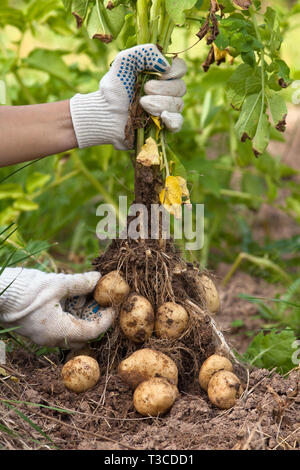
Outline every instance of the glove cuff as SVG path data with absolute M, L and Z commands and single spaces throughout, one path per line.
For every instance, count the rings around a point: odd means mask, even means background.
M 97 145 L 113 144 L 116 149 L 121 150 L 129 149 L 124 145 L 125 137 L 125 127 L 127 117 L 112 111 L 109 106 L 100 90 L 89 94 L 76 94 L 70 101 L 70 108 L 73 125 L 79 148 L 81 149 Z

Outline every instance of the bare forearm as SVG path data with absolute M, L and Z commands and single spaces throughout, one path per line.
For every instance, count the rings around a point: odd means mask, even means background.
M 70 111 L 69 100 L 60 102 L 23 106 L 0 106 L 0 166 L 5 166 L 28 161 L 69 150 L 78 146 L 73 127 Z

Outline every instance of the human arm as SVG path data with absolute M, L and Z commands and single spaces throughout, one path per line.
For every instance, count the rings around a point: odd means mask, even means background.
M 0 167 L 28 161 L 66 151 L 74 148 L 78 146 L 75 134 L 70 111 L 70 103 L 68 99 L 65 101 L 33 105 L 17 106 L 0 106 Z

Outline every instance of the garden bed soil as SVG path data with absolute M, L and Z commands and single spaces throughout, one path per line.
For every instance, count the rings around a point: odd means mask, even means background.
M 7 372 L 17 377 L 19 382 L 8 379 L 0 381 L 0 396 L 8 400 L 17 400 L 45 405 L 36 407 L 30 404 L 10 404 L 15 406 L 40 428 L 49 438 L 44 437 L 4 402 L 0 403 L 0 422 L 18 433 L 22 437 L 14 437 L 1 433 L 0 446 L 6 449 L 46 449 L 56 447 L 60 449 L 97 450 L 137 449 L 158 450 L 183 449 L 187 450 L 274 449 L 299 449 L 300 435 L 300 420 L 299 367 L 285 377 L 266 370 L 253 369 L 243 381 L 245 392 L 232 409 L 224 411 L 218 409 L 210 403 L 205 392 L 201 390 L 196 380 L 182 392 L 170 411 L 163 417 L 154 419 L 141 417 L 133 408 L 132 391 L 115 373 L 107 374 L 106 369 L 102 370 L 102 377 L 96 387 L 82 394 L 75 394 L 64 388 L 60 376 L 65 358 L 54 355 L 39 358 L 28 352 L 21 350 L 8 355 Z M 238 273 L 231 281 L 226 289 L 220 288 L 222 303 L 221 325 L 226 331 L 226 338 L 239 352 L 243 352 L 250 340 L 248 333 L 260 327 L 260 321 L 252 318 L 257 307 L 236 296 L 241 292 L 257 295 L 272 295 L 274 287 L 261 280 L 251 278 L 248 274 Z M 243 319 L 243 326 L 237 329 L 230 326 L 235 319 Z M 220 277 L 227 266 L 220 266 Z M 48 407 L 65 409 L 65 412 L 47 408 Z

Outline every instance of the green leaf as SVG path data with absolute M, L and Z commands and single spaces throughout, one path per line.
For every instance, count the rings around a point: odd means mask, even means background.
M 32 173 L 27 179 L 26 184 L 26 189 L 29 193 L 33 193 L 36 189 L 41 188 L 46 185 L 47 182 L 51 179 L 51 175 L 37 172 Z
M 253 68 L 255 67 L 256 61 L 255 54 L 253 50 L 251 50 L 247 52 L 243 52 L 241 53 L 241 57 L 243 61 L 243 62 L 249 65 Z
M 87 30 L 88 34 L 91 39 L 95 39 L 95 38 L 99 39 L 103 42 L 107 43 L 111 42 L 113 38 L 112 33 L 109 28 L 105 20 L 105 16 L 102 11 L 98 10 L 97 6 L 94 6 L 91 11 L 87 21 Z
M 230 102 L 235 109 L 240 109 L 244 101 L 246 96 L 257 92 L 261 90 L 261 79 L 259 69 L 253 69 L 250 65 L 246 64 L 240 64 L 237 68 L 228 81 L 226 89 L 228 98 Z
M 36 69 L 41 70 L 66 82 L 71 82 L 72 78 L 71 73 L 68 66 L 64 62 L 61 56 L 64 53 L 61 51 L 57 51 L 39 48 L 34 50 L 29 54 L 28 58 L 24 59 L 24 63 L 29 67 Z
M 105 43 L 108 43 L 117 38 L 123 27 L 125 22 L 126 10 L 123 5 L 119 5 L 119 6 L 110 10 L 106 9 L 100 0 L 92 9 L 87 23 L 87 30 L 90 38 L 94 39 L 98 39 Z
M 17 210 L 24 211 L 28 211 L 37 210 L 39 207 L 40 206 L 36 203 L 28 199 L 24 198 L 19 198 L 21 199 L 17 199 L 13 204 L 13 208 Z
M 26 19 L 28 22 L 35 21 L 41 21 L 56 9 L 57 9 L 57 0 L 45 0 L 41 2 L 40 0 L 36 0 L 31 2 L 28 6 L 26 15 Z
M 254 137 L 259 119 L 261 107 L 262 93 L 250 94 L 245 100 L 238 120 L 235 127 L 237 132 L 240 139 L 243 140 L 247 137 L 251 139 Z
M 280 332 L 273 331 L 267 334 L 260 332 L 252 341 L 244 355 L 244 359 L 254 365 L 260 368 L 265 368 L 270 370 L 276 367 L 278 372 L 284 374 L 294 368 L 295 366 L 292 361 L 292 357 L 294 350 L 292 345 L 297 340 L 292 330 L 284 330 Z
M 268 117 L 264 112 L 260 117 L 258 123 L 256 131 L 254 137 L 252 141 L 253 149 L 256 154 L 262 154 L 266 148 L 269 142 L 270 127 L 270 123 Z
M 277 71 L 277 75 L 279 79 L 279 84 L 281 84 L 281 87 L 285 88 L 290 85 L 292 81 L 290 78 L 290 70 L 288 66 L 283 60 L 277 59 L 275 62 L 276 69 Z
M 78 29 L 82 24 L 87 14 L 88 8 L 88 6 L 90 2 L 89 0 L 73 0 L 71 7 L 72 13 L 75 16 Z
M 113 38 L 116 39 L 121 31 L 123 27 L 125 22 L 126 10 L 123 5 L 119 5 L 119 6 L 114 8 L 111 10 L 107 10 L 107 14 L 108 24 L 113 35 Z
M 16 199 L 22 197 L 24 194 L 22 187 L 20 184 L 10 183 L 6 183 L 8 184 L 1 184 L 0 187 L 0 200 L 9 198 Z
M 285 122 L 285 118 L 287 114 L 287 108 L 286 103 L 284 99 L 281 95 L 273 93 L 267 95 L 267 99 L 271 116 L 274 123 L 275 127 L 279 125 L 280 123 L 284 123 Z
M 70 9 L 72 4 L 72 0 L 62 0 L 63 6 L 64 4 L 65 9 L 69 10 Z
M 16 220 L 19 215 L 19 211 L 18 211 L 11 206 L 8 207 L 7 207 L 2 211 L 0 213 L 0 225 L 6 225 L 16 221 Z
M 196 5 L 197 1 L 198 0 L 166 0 L 166 8 L 168 13 L 172 19 L 176 24 L 180 24 L 184 23 L 185 19 L 184 11 L 187 10 L 191 9 Z
M 21 30 L 23 30 L 25 26 L 25 19 L 23 14 L 21 10 L 7 7 L 0 7 L 0 26 L 5 26 L 8 24 L 12 25 L 16 27 Z
M 247 96 L 245 100 L 238 120 L 235 127 L 238 135 L 241 140 L 244 140 L 248 138 L 252 140 L 252 145 L 255 153 L 261 154 L 267 146 L 269 141 L 269 134 L 270 124 L 267 116 L 264 111 L 262 114 L 262 92 Z

